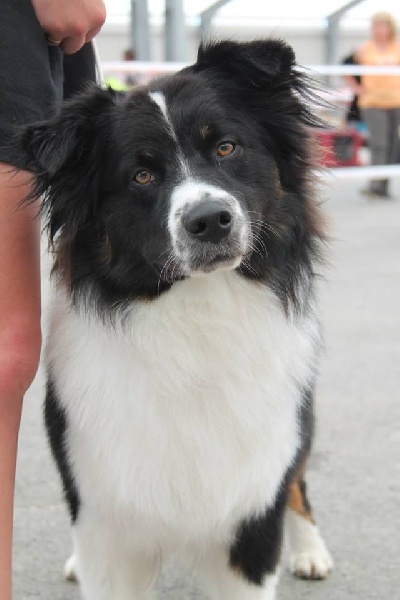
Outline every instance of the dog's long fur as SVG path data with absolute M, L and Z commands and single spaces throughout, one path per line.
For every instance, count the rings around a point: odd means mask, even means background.
M 286 506 L 292 546 L 292 570 L 303 577 L 325 577 L 332 566 L 329 555 L 313 521 L 305 495 L 303 473 L 312 438 L 312 398 L 320 349 L 320 331 L 314 288 L 315 270 L 323 236 L 322 220 L 312 190 L 309 126 L 316 123 L 308 106 L 306 81 L 296 68 L 292 50 L 280 41 L 269 40 L 243 44 L 223 42 L 200 47 L 197 64 L 124 95 L 96 88 L 65 104 L 58 115 L 46 122 L 26 128 L 14 144 L 24 167 L 34 174 L 33 198 L 43 195 L 50 236 L 56 255 L 56 282 L 47 352 L 48 386 L 45 414 L 50 443 L 62 477 L 73 525 L 76 571 L 86 600 L 150 600 L 161 563 L 173 556 L 183 557 L 213 600 L 270 600 L 274 599 Z

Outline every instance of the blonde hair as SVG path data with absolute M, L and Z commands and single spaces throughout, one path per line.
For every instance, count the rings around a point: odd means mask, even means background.
M 385 23 L 389 28 L 391 33 L 390 37 L 393 41 L 397 35 L 397 27 L 396 22 L 394 18 L 390 13 L 381 11 L 377 13 L 372 16 L 371 21 L 372 24 L 377 23 Z

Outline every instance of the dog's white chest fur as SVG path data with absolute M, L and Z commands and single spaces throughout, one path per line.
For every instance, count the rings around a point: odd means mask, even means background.
M 239 519 L 263 512 L 273 500 L 283 475 L 293 458 L 299 442 L 297 419 L 301 386 L 307 384 L 313 371 L 318 332 L 315 316 L 287 318 L 274 294 L 262 285 L 249 282 L 233 272 L 218 273 L 181 282 L 155 301 L 136 303 L 123 324 L 113 328 L 68 308 L 68 302 L 59 292 L 55 299 L 48 355 L 60 400 L 66 411 L 68 424 L 67 448 L 77 485 L 86 507 L 135 528 L 135 534 L 151 544 L 176 537 L 180 541 L 230 538 Z

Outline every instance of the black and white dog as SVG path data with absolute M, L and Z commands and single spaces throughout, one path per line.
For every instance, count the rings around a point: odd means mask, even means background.
M 45 417 L 51 448 L 60 471 L 73 525 L 74 553 L 66 567 L 68 577 L 75 571 L 86 600 L 151 600 L 161 564 L 181 556 L 212 600 L 273 600 L 278 576 L 284 524 L 288 525 L 293 573 L 306 578 L 326 578 L 332 560 L 311 517 L 303 476 L 312 436 L 312 398 L 320 351 L 320 330 L 314 292 L 314 271 L 323 237 L 323 226 L 312 190 L 309 127 L 314 122 L 303 77 L 296 68 L 292 49 L 278 40 L 247 43 L 222 42 L 200 47 L 197 63 L 178 73 L 121 95 L 95 87 L 65 105 L 54 119 L 25 128 L 15 145 L 36 182 L 33 197 L 43 196 L 55 254 L 55 291 L 47 351 L 48 379 Z

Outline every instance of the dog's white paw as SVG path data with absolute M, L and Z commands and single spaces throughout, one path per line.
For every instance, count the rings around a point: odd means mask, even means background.
M 329 574 L 333 567 L 333 562 L 330 554 L 322 538 L 316 525 L 308 519 L 299 514 L 294 511 L 289 509 L 287 513 L 287 524 L 289 536 L 290 550 L 290 569 L 293 574 L 299 578 L 317 580 L 326 578 Z
M 76 559 L 74 554 L 67 559 L 67 560 L 64 566 L 64 576 L 67 581 L 69 581 L 76 582 L 78 579 L 76 571 Z
M 297 577 L 304 579 L 317 580 L 326 579 L 330 573 L 333 567 L 333 562 L 331 556 L 322 539 L 321 540 L 321 545 L 315 547 L 295 554 L 291 553 L 290 564 L 291 572 Z

